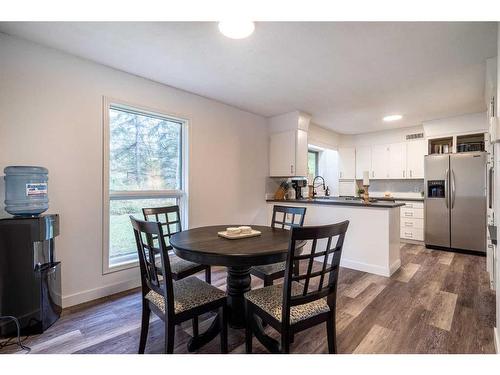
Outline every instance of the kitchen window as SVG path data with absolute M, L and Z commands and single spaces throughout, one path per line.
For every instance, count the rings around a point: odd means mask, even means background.
M 138 265 L 136 244 L 129 216 L 131 215 L 142 220 L 142 208 L 175 205 L 179 205 L 181 210 L 183 225 L 186 226 L 186 197 L 185 180 L 186 168 L 185 155 L 186 121 L 164 114 L 122 104 L 105 101 L 104 112 L 104 198 L 103 269 L 103 273 L 134 267 Z
M 318 169 L 319 161 L 319 151 L 309 150 L 308 153 L 308 179 L 311 184 L 314 178 L 314 177 L 318 175 L 319 173 Z

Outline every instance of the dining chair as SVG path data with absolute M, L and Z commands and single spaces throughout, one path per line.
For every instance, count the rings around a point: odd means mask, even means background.
M 171 206 L 150 208 L 143 208 L 142 210 L 145 221 L 151 221 L 160 222 L 163 229 L 165 241 L 169 250 L 172 250 L 169 241 L 170 237 L 176 233 L 182 231 L 180 216 L 180 211 L 179 206 L 175 205 Z M 207 283 L 211 283 L 211 269 L 209 265 L 202 265 L 182 259 L 173 254 L 169 254 L 172 276 L 174 280 L 179 280 L 205 270 L 205 279 Z
M 290 229 L 297 226 L 302 227 L 304 222 L 306 211 L 306 207 L 295 207 L 274 205 L 272 218 L 271 227 L 285 229 Z M 265 286 L 269 286 L 273 284 L 274 280 L 283 278 L 285 273 L 285 261 L 268 265 L 261 265 L 252 267 L 250 273 L 254 276 L 263 280 Z M 294 265 L 298 270 L 299 264 L 299 260 Z
M 187 320 L 193 319 L 193 336 L 198 336 L 195 332 L 194 322 L 201 315 L 218 309 L 221 329 L 220 336 L 220 347 L 222 353 L 227 353 L 227 325 L 226 296 L 224 292 L 208 283 L 201 280 L 194 276 L 184 278 L 176 281 L 172 275 L 168 253 L 168 248 L 165 244 L 162 226 L 159 222 L 150 222 L 138 220 L 131 216 L 130 217 L 134 232 L 139 258 L 142 292 L 142 317 L 139 350 L 139 354 L 144 354 L 149 327 L 149 321 L 151 312 L 155 313 L 165 324 L 165 353 L 173 353 L 174 347 L 175 326 Z M 160 261 L 158 267 L 158 257 Z M 155 241 L 158 246 L 154 245 Z
M 289 353 L 293 335 L 318 324 L 326 323 L 329 353 L 337 353 L 335 316 L 337 285 L 340 261 L 346 232 L 350 221 L 346 221 L 336 224 L 320 226 L 292 227 L 287 257 L 284 283 L 253 290 L 245 293 L 247 321 L 246 332 L 246 353 L 252 353 L 252 339 L 254 334 L 269 351 L 274 352 Z M 263 333 L 261 319 L 280 333 L 280 343 Z M 295 260 L 304 260 L 308 263 L 306 270 L 295 275 L 292 270 Z M 311 244 L 311 250 L 309 254 L 296 254 L 296 247 L 305 241 Z

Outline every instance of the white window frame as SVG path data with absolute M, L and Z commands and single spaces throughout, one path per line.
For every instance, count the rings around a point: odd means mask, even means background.
M 103 229 L 102 242 L 102 274 L 107 274 L 128 269 L 134 268 L 139 266 L 139 261 L 134 261 L 125 263 L 114 266 L 110 266 L 109 261 L 109 238 L 110 222 L 109 209 L 111 200 L 139 199 L 170 198 L 176 198 L 181 214 L 181 223 L 183 228 L 188 228 L 188 144 L 189 120 L 175 115 L 168 114 L 163 111 L 149 108 L 106 97 L 103 97 L 103 198 L 102 205 L 103 209 L 102 214 Z M 109 111 L 111 107 L 136 110 L 136 112 L 168 118 L 181 123 L 181 188 L 172 190 L 114 191 L 109 191 L 109 170 L 110 134 Z M 134 250 L 136 245 L 132 244 Z M 138 219 L 143 219 L 142 216 Z M 132 232 L 132 225 L 130 229 Z

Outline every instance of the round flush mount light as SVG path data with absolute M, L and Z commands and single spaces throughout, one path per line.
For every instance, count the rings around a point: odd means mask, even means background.
M 218 23 L 219 30 L 222 34 L 229 38 L 234 39 L 241 39 L 245 38 L 249 36 L 254 32 L 255 26 L 254 22 L 248 21 L 241 21 L 235 20 L 233 21 L 222 21 Z
M 402 115 L 394 114 L 396 115 L 390 115 L 383 117 L 383 121 L 385 122 L 389 122 L 396 121 L 402 119 Z

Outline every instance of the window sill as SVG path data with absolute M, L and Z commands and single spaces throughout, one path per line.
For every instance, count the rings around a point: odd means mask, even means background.
M 113 264 L 108 264 L 106 268 L 104 269 L 103 274 L 107 274 L 125 270 L 138 267 L 139 263 L 137 259 L 137 254 L 128 254 L 120 257 L 116 257 Z

